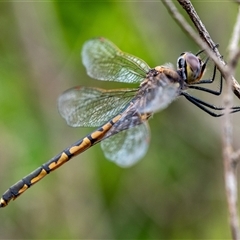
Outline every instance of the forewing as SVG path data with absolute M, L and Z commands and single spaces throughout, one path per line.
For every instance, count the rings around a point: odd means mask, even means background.
M 115 81 L 119 82 L 132 83 L 139 83 L 145 78 L 146 74 L 150 69 L 148 65 L 142 60 L 136 57 L 129 54 L 123 52 L 119 49 L 111 42 L 106 39 L 102 38 L 97 38 L 87 41 L 84 45 L 82 51 L 82 59 L 83 63 L 87 70 L 88 75 L 93 78 L 100 80 Z
M 61 115 L 66 121 L 68 125 L 75 127 L 81 127 L 79 126 L 88 127 L 95 127 L 100 126 L 115 116 L 125 108 L 131 100 L 135 94 L 137 89 L 107 90 L 96 88 L 79 87 L 75 87 L 66 91 L 59 97 L 58 102 L 58 108 Z
M 138 161 L 146 154 L 148 147 L 150 139 L 150 135 L 149 128 L 147 122 L 141 124 L 136 126 L 120 132 L 106 139 L 101 142 L 101 146 L 104 153 L 105 157 L 114 162 L 118 165 L 122 167 L 129 167 L 134 164 Z

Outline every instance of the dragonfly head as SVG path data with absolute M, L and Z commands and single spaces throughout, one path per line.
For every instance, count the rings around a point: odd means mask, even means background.
M 199 81 L 201 78 L 203 74 L 205 69 L 205 65 L 199 57 L 189 52 L 185 52 L 181 54 L 177 61 L 177 65 L 178 71 L 181 76 L 183 79 L 187 84 L 191 84 Z

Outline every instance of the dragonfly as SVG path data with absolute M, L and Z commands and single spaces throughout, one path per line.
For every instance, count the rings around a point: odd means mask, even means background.
M 154 113 L 164 109 L 172 102 L 179 97 L 182 96 L 199 108 L 214 117 L 221 117 L 224 113 L 224 108 L 215 106 L 189 94 L 187 89 L 193 89 L 215 95 L 220 95 L 222 91 L 223 80 L 222 75 L 219 77 L 220 85 L 218 91 L 203 87 L 198 84 L 209 84 L 213 83 L 216 77 L 217 68 L 214 64 L 212 75 L 209 79 L 202 79 L 209 60 L 208 56 L 204 61 L 201 57 L 202 51 L 195 54 L 189 52 L 185 52 L 181 54 L 177 61 L 177 70 L 170 64 L 150 68 L 143 60 L 130 54 L 124 52 L 107 39 L 101 37 L 89 40 L 84 45 L 82 51 L 82 60 L 89 76 L 98 80 L 128 83 L 137 83 L 140 85 L 136 88 L 118 89 L 108 90 L 99 88 L 85 87 L 74 87 L 64 92 L 58 99 L 58 106 L 60 115 L 66 120 L 67 124 L 73 127 L 98 127 L 94 131 L 76 142 L 45 163 L 13 185 L 3 194 L 0 200 L 0 208 L 7 206 L 10 201 L 16 199 L 29 188 L 50 173 L 71 159 L 98 143 L 101 142 L 101 146 L 106 158 L 114 162 L 121 167 L 128 167 L 134 164 L 138 161 L 146 154 L 150 139 L 150 133 L 148 120 Z M 231 107 L 231 113 L 240 112 L 240 107 Z

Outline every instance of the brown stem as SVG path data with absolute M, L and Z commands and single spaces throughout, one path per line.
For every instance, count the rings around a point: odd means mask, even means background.
M 197 29 L 198 33 L 191 27 L 179 12 L 172 2 L 171 0 L 162 0 L 162 1 L 172 16 L 183 30 L 203 49 L 205 49 L 207 53 L 215 63 L 227 82 L 227 92 L 224 98 L 225 115 L 223 123 L 223 152 L 224 170 L 225 184 L 227 199 L 231 231 L 233 239 L 240 239 L 239 220 L 237 210 L 237 189 L 236 166 L 237 161 L 234 157 L 234 153 L 232 147 L 232 125 L 230 119 L 230 108 L 232 105 L 232 91 L 240 99 L 240 87 L 238 83 L 232 75 L 233 71 L 237 64 L 240 53 L 238 47 L 240 27 L 240 10 L 233 33 L 232 40 L 230 46 L 231 50 L 230 57 L 230 65 L 226 67 L 226 64 L 223 60 L 217 48 L 214 47 L 216 45 L 199 17 L 192 4 L 189 0 L 178 0 L 179 4 L 184 8 Z M 211 50 L 214 48 L 214 52 Z

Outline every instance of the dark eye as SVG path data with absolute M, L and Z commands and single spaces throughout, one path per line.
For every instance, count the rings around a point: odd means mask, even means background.
M 188 54 L 186 60 L 187 64 L 192 71 L 197 73 L 198 72 L 200 71 L 201 65 L 201 60 L 199 58 L 192 54 Z
M 193 54 L 189 53 L 190 54 L 187 54 L 185 58 L 186 64 L 186 71 L 187 81 L 188 83 L 192 83 L 198 81 L 200 78 L 202 74 L 201 67 L 201 61 L 198 57 Z

